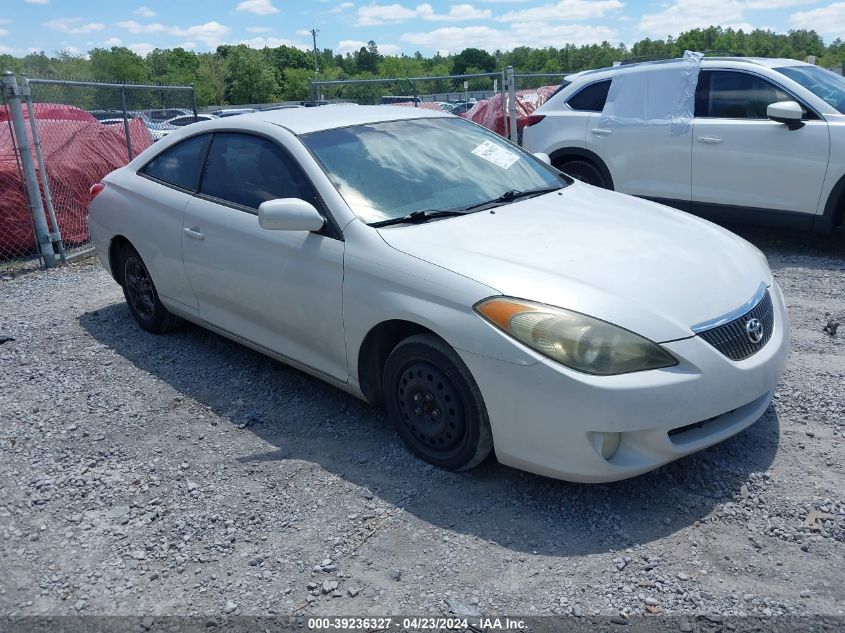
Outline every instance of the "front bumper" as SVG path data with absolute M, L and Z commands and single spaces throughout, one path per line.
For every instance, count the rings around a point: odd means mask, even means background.
M 767 408 L 786 363 L 789 349 L 789 326 L 783 295 L 775 282 L 770 289 L 775 311 L 774 331 L 768 343 L 754 355 L 742 361 L 731 361 L 698 336 L 664 344 L 680 361 L 676 367 L 601 378 L 578 373 L 545 358 L 532 365 L 517 365 L 462 351 L 459 352 L 478 383 L 488 410 L 497 458 L 501 463 L 543 475 L 572 481 L 591 482 L 613 481 L 635 476 L 726 439 L 757 421 Z M 619 448 L 609 460 L 602 457 L 596 446 L 595 433 L 621 432 Z

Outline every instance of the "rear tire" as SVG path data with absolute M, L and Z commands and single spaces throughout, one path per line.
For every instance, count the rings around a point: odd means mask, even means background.
M 168 311 L 160 301 L 154 284 L 147 268 L 137 251 L 130 244 L 126 244 L 120 251 L 119 260 L 123 291 L 129 309 L 137 323 L 146 331 L 156 334 L 162 334 L 172 330 L 180 325 L 182 320 Z
M 597 187 L 605 188 L 609 188 L 609 184 L 599 168 L 593 162 L 578 159 L 565 162 L 557 165 L 558 169 L 575 179 Z
M 384 369 L 383 384 L 384 399 L 389 416 L 406 445 L 420 458 L 443 469 L 455 471 L 468 470 L 483 462 L 494 446 L 486 409 L 479 389 L 469 370 L 454 350 L 439 338 L 429 334 L 411 336 L 399 343 L 389 356 Z

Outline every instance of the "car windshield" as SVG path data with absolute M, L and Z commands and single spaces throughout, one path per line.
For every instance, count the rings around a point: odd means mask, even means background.
M 510 193 L 502 203 L 515 199 L 512 195 L 566 187 L 567 181 L 554 169 L 493 133 L 462 119 L 444 117 L 393 121 L 353 126 L 302 135 L 302 139 L 352 210 L 367 223 L 384 222 L 421 211 L 432 212 L 462 209 L 494 200 Z
M 776 68 L 777 71 L 792 79 L 818 96 L 841 113 L 845 114 L 845 78 L 829 70 L 816 66 L 809 65 L 805 66 L 791 66 Z

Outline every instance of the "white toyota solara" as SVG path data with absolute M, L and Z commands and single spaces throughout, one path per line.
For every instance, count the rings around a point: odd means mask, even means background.
M 461 471 L 479 464 L 492 450 L 501 463 L 566 480 L 601 482 L 634 476 L 730 437 L 756 421 L 768 407 L 788 356 L 789 330 L 783 297 L 761 252 L 737 236 L 710 223 L 666 207 L 571 180 L 537 157 L 469 121 L 435 111 L 385 106 L 281 110 L 195 124 L 172 133 L 93 187 L 88 227 L 103 263 L 123 288 L 130 311 L 143 329 L 163 334 L 185 318 L 292 365 L 372 403 L 383 403 L 400 436 L 418 456 L 440 467 Z

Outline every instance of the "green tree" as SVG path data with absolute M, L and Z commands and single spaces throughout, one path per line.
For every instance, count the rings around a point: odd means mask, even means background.
M 149 73 L 141 57 L 126 47 L 113 47 L 109 50 L 96 48 L 90 52 L 90 63 L 92 76 L 95 80 L 108 82 L 145 83 L 149 81 Z
M 263 103 L 273 101 L 278 95 L 278 84 L 274 70 L 261 51 L 250 48 L 245 45 L 239 45 L 230 48 L 226 57 L 228 68 L 228 79 L 227 102 L 234 104 Z
M 452 61 L 452 70 L 453 74 L 467 74 L 467 69 L 471 67 L 482 70 L 482 72 L 493 72 L 496 68 L 496 61 L 493 56 L 483 50 L 475 48 L 468 48 L 463 50 L 460 54 L 454 57 Z

